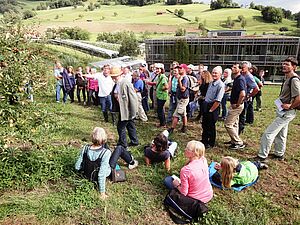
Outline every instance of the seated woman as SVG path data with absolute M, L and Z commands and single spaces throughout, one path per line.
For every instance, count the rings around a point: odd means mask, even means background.
M 144 151 L 146 165 L 148 166 L 155 163 L 165 162 L 165 167 L 168 172 L 170 169 L 170 158 L 174 156 L 175 151 L 177 148 L 177 144 L 176 142 L 172 142 L 168 140 L 169 133 L 166 129 L 165 131 L 157 135 L 154 139 L 151 145 L 152 146 L 145 146 Z
M 106 145 L 107 137 L 106 133 L 104 129 L 99 127 L 95 127 L 92 133 L 92 144 L 84 146 L 75 165 L 75 169 L 78 171 L 82 171 L 86 178 L 92 181 L 96 181 L 98 185 L 101 194 L 101 198 L 104 199 L 107 197 L 105 190 L 106 182 L 106 178 L 111 175 L 111 170 L 116 168 L 118 158 L 120 157 L 128 164 L 128 168 L 131 169 L 135 168 L 138 164 L 138 161 L 134 160 L 132 156 L 125 148 L 121 146 L 117 146 L 114 152 L 112 154 L 110 150 Z
M 220 164 L 218 162 L 215 166 L 215 169 L 219 171 L 212 176 L 212 180 L 217 184 L 219 184 L 226 188 L 230 188 L 233 186 L 237 187 L 249 184 L 255 181 L 258 177 L 258 170 L 261 169 L 266 169 L 269 167 L 265 164 L 260 162 L 256 162 L 244 161 L 240 162 L 236 159 L 229 156 L 225 156 L 227 157 L 223 157 Z
M 189 142 L 188 141 L 184 154 L 187 159 L 186 165 L 181 169 L 180 174 L 180 179 L 174 175 L 165 178 L 164 183 L 168 189 L 172 189 L 177 188 L 180 192 L 182 194 L 201 201 L 205 203 L 209 202 L 213 196 L 213 190 L 211 185 L 209 181 L 209 174 L 207 161 L 204 156 L 205 150 L 204 144 L 198 141 L 193 140 Z

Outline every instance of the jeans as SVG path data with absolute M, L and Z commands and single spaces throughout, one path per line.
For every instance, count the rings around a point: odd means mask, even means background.
M 248 102 L 246 102 L 248 101 L 244 102 L 244 108 L 242 112 L 239 116 L 239 125 L 238 134 L 240 134 L 244 131 L 246 119 L 246 114 L 248 106 Z
M 132 165 L 133 163 L 134 165 L 134 160 L 130 152 L 126 150 L 127 149 L 120 145 L 118 145 L 113 152 L 109 161 L 110 167 L 115 170 L 117 162 L 120 157 L 127 163 Z
M 177 99 L 175 95 L 175 93 L 173 96 L 173 94 L 170 96 L 169 107 L 167 119 L 167 122 L 172 122 L 172 120 L 173 114 L 176 108 L 177 104 Z
M 72 88 L 68 93 L 69 97 L 70 95 L 71 103 L 74 102 L 74 94 L 75 88 Z
M 59 102 L 60 100 L 60 93 L 61 89 L 63 89 L 62 83 L 61 85 L 58 81 L 56 84 L 56 101 Z
M 99 100 L 102 112 L 104 112 L 111 111 L 112 109 L 112 102 L 111 95 L 110 95 L 103 97 L 99 97 Z
M 206 110 L 203 111 L 202 128 L 202 141 L 204 145 L 209 145 L 212 147 L 216 146 L 215 145 L 216 135 L 216 125 L 215 125 L 218 119 L 218 108 L 213 111 L 214 112 L 208 112 L 210 111 Z
M 254 109 L 253 104 L 253 100 L 252 98 L 249 102 L 248 100 L 248 106 L 246 114 L 246 121 L 244 122 L 251 124 L 253 124 L 254 120 Z
M 277 110 L 277 116 L 273 122 L 268 126 L 261 138 L 261 144 L 258 156 L 262 158 L 267 158 L 272 146 L 273 142 L 275 142 L 274 146 L 275 150 L 275 155 L 279 156 L 283 156 L 285 152 L 286 148 L 286 143 L 288 131 L 288 126 L 291 121 L 295 118 L 296 114 L 296 110 L 291 110 L 284 112 L 280 112 L 280 114 Z
M 120 115 L 119 118 L 117 126 L 118 135 L 119 135 L 118 145 L 121 145 L 126 148 L 128 145 L 127 146 L 126 132 L 126 128 L 128 132 L 128 134 L 132 144 L 138 144 L 138 140 L 136 130 L 136 128 L 133 120 L 131 120 L 121 121 Z
M 167 100 L 163 100 L 157 99 L 157 114 L 160 122 L 160 126 L 165 126 L 166 124 L 165 114 L 164 109 L 164 105 L 166 101 Z
M 222 118 L 226 118 L 228 113 L 227 110 L 226 104 L 230 96 L 229 93 L 225 93 L 223 97 L 221 102 L 222 108 Z
M 167 176 L 164 180 L 164 184 L 167 188 L 167 189 L 171 190 L 175 188 L 173 184 L 173 180 L 174 180 L 172 176 Z
M 83 100 L 85 103 L 86 101 L 86 88 L 85 87 L 81 87 L 77 86 L 77 96 L 78 102 L 81 102 L 80 93 L 82 90 Z
M 142 99 L 142 106 L 144 110 L 145 114 L 146 113 L 150 110 L 150 108 L 148 100 L 149 99 L 148 96 L 144 96 Z
M 98 105 L 98 99 L 97 101 L 98 97 L 98 91 L 92 90 L 88 90 L 88 103 L 86 104 L 90 105 L 91 103 L 91 99 L 93 99 L 93 101 L 94 105 Z

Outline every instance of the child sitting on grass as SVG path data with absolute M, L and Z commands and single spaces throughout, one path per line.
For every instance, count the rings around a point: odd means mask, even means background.
M 174 156 L 175 151 L 177 147 L 177 143 L 176 142 L 172 142 L 168 140 L 169 133 L 166 129 L 165 131 L 157 135 L 154 139 L 151 145 L 152 146 L 145 146 L 144 149 L 145 160 L 147 167 L 151 164 L 163 162 L 165 162 L 165 167 L 168 172 L 170 169 L 171 164 L 170 162 L 170 158 Z
M 233 186 L 237 187 L 249 184 L 255 181 L 258 177 L 258 170 L 261 169 L 267 169 L 268 167 L 266 164 L 259 162 L 242 161 L 240 162 L 236 159 L 229 156 L 227 156 L 222 158 L 221 163 L 216 163 L 215 168 L 218 171 L 212 176 L 212 180 L 217 184 L 219 184 L 226 188 L 230 188 Z

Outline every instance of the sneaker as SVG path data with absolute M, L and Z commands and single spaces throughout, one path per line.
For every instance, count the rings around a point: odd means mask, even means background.
M 245 148 L 245 145 L 243 144 L 231 144 L 230 147 L 230 149 L 235 150 L 240 150 Z
M 137 167 L 138 165 L 138 161 L 136 160 L 134 160 L 134 164 L 130 165 L 129 163 L 128 168 L 130 170 L 131 170 Z
M 182 126 L 181 130 L 179 130 L 183 133 L 186 133 L 187 129 L 187 127 L 186 126 Z
M 140 145 L 138 143 L 134 143 L 130 142 L 128 145 L 128 147 L 136 146 Z
M 273 160 L 282 161 L 284 161 L 284 156 L 280 156 L 273 154 L 270 155 Z
M 260 168 L 258 169 L 268 169 L 268 165 L 266 163 L 262 163 L 262 161 L 260 164 Z
M 264 162 L 264 163 L 268 162 L 268 159 L 267 158 L 263 158 L 259 156 L 257 156 L 252 159 L 251 160 L 255 161 Z

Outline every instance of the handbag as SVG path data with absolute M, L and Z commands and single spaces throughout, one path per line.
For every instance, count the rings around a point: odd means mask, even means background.
M 164 200 L 164 204 L 169 213 L 170 216 L 174 223 L 179 224 L 185 224 L 199 221 L 199 217 L 203 217 L 203 214 L 207 213 L 208 209 L 205 203 L 201 202 L 201 201 L 182 194 L 176 189 L 172 189 L 167 195 Z
M 114 183 L 118 182 L 122 182 L 126 181 L 126 174 L 124 170 L 118 169 L 120 170 L 112 169 L 112 182 Z

